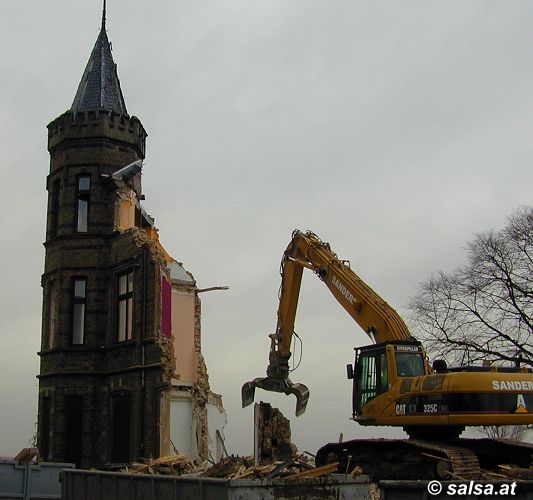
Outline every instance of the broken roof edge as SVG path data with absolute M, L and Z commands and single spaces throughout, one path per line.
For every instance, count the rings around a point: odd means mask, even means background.
M 196 287 L 196 281 L 191 273 L 185 269 L 182 263 L 177 261 L 174 259 L 168 263 L 169 275 L 170 279 L 173 284 L 189 286 Z
M 126 181 L 130 179 L 135 175 L 139 173 L 142 173 L 143 161 L 141 158 L 121 168 L 113 173 L 112 176 L 113 178 L 123 180 L 121 181 Z
M 123 232 L 135 229 L 138 232 L 143 232 L 147 238 L 163 258 L 165 263 L 163 267 L 164 272 L 171 285 L 178 287 L 186 287 L 193 288 L 196 294 L 198 291 L 196 281 L 192 273 L 185 269 L 182 262 L 178 261 L 170 255 L 161 242 L 159 236 L 159 232 L 155 225 L 155 221 L 150 215 L 149 216 L 139 201 L 144 198 L 135 188 L 130 181 L 135 175 L 142 175 L 143 160 L 139 159 L 119 169 L 111 174 L 101 174 L 101 176 L 114 184 L 116 191 L 120 198 L 126 197 L 125 202 L 131 206 L 134 205 L 141 217 L 147 224 L 145 225 L 136 221 L 130 216 L 126 224 L 121 228 L 119 223 L 119 229 Z

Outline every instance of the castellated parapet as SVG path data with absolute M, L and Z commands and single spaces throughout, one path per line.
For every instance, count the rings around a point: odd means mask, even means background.
M 97 111 L 77 112 L 67 111 L 51 122 L 48 126 L 48 150 L 52 155 L 56 150 L 64 148 L 69 143 L 75 144 L 79 141 L 85 141 L 91 139 L 104 139 L 112 142 L 123 143 L 134 148 L 143 160 L 145 156 L 145 146 L 147 134 L 139 119 L 135 116 L 121 115 L 111 111 L 101 110 Z

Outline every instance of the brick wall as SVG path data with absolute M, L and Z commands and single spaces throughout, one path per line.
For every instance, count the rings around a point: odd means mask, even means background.
M 48 443 L 48 460 L 65 462 L 69 446 L 66 440 L 79 432 L 67 414 L 69 398 L 82 397 L 80 466 L 85 467 L 102 467 L 112 459 L 113 438 L 114 397 L 124 397 L 131 405 L 128 415 L 131 430 L 129 439 L 130 459 L 158 455 L 158 414 L 160 391 L 167 387 L 161 364 L 161 348 L 158 343 L 161 266 L 161 256 L 132 229 L 122 233 L 115 230 L 116 185 L 108 175 L 144 156 L 146 133 L 138 119 L 104 112 L 74 115 L 66 112 L 49 125 L 50 173 L 46 181 L 49 194 L 45 265 L 42 278 L 43 296 L 43 320 L 39 385 L 39 414 L 38 441 Z M 117 310 L 117 274 L 125 270 L 133 270 L 133 335 L 130 341 L 118 342 L 116 332 Z M 85 332 L 83 345 L 72 345 L 73 297 L 73 279 L 77 277 L 86 277 L 85 318 Z M 91 175 L 91 184 L 87 232 L 76 233 L 77 176 L 81 174 Z M 52 344 L 50 338 L 52 292 L 55 293 L 54 305 L 55 325 Z M 41 418 L 44 398 L 48 398 L 49 418 Z M 140 173 L 130 181 L 140 195 Z M 54 185 L 60 187 L 57 199 L 53 199 Z

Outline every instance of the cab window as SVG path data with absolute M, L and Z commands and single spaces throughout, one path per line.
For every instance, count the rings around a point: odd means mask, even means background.
M 361 370 L 361 375 L 358 384 L 358 388 L 361 395 L 360 403 L 362 407 L 368 400 L 374 398 L 377 394 L 377 377 L 376 356 L 361 356 L 360 364 Z
M 423 357 L 420 353 L 416 353 L 396 352 L 396 358 L 397 372 L 398 376 L 407 377 L 412 377 L 417 376 L 424 375 L 424 362 Z
M 359 408 L 378 395 L 388 390 L 388 372 L 385 352 L 366 353 L 361 355 L 358 362 L 358 376 L 356 388 L 356 407 Z

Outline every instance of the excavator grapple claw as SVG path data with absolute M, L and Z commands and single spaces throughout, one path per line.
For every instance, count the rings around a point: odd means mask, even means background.
M 299 416 L 305 412 L 309 396 L 309 390 L 305 385 L 298 383 L 293 383 L 288 379 L 279 379 L 271 377 L 266 377 L 262 378 L 257 378 L 252 381 L 244 383 L 241 390 L 243 408 L 249 405 L 254 401 L 255 389 L 259 388 L 264 390 L 283 393 L 288 395 L 293 394 L 296 396 L 296 416 Z

